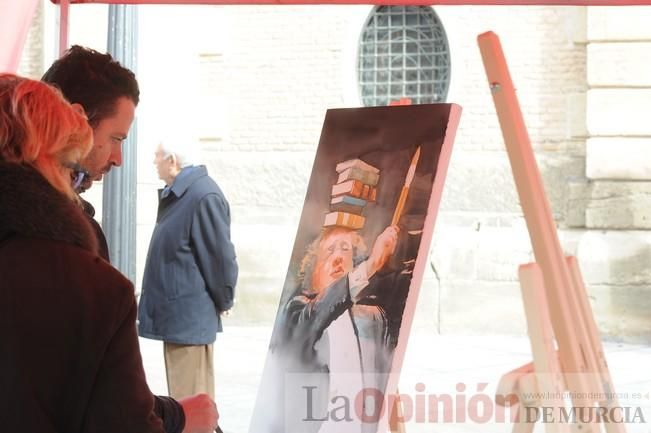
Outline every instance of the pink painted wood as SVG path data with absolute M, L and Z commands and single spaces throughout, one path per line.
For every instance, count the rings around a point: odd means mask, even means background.
M 69 12 L 70 0 L 61 0 L 60 3 L 59 36 L 59 55 L 61 56 L 68 47 L 69 43 Z

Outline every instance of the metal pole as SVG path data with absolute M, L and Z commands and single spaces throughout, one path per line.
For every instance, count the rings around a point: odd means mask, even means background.
M 135 121 L 123 145 L 123 167 L 111 171 L 104 179 L 103 188 L 103 205 L 102 226 L 107 238 L 112 263 L 130 280 L 135 284 L 136 272 L 136 216 L 137 156 L 136 152 L 137 136 L 137 125 Z M 124 66 L 136 72 L 137 60 L 138 21 L 137 6 L 115 5 L 109 5 L 108 52 Z

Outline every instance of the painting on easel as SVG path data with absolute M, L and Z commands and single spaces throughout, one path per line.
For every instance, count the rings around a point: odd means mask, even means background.
M 397 384 L 393 377 L 400 371 L 418 292 L 427 260 L 433 229 L 461 108 L 453 103 L 328 110 L 326 116 L 282 294 L 250 429 L 250 433 L 386 432 L 386 404 L 384 396 L 395 392 Z

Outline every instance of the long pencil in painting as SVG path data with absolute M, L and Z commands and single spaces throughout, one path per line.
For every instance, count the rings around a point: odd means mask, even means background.
M 419 159 L 420 153 L 420 145 L 416 150 L 411 162 L 398 202 L 395 209 L 391 224 L 392 226 L 397 224 L 401 216 L 408 194 L 411 183 L 415 174 L 416 167 Z

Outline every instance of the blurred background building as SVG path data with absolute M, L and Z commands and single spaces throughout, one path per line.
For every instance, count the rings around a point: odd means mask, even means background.
M 145 257 L 156 214 L 158 181 L 152 161 L 156 137 L 169 133 L 199 143 L 202 159 L 231 202 L 234 240 L 241 266 L 236 309 L 230 323 L 270 325 L 275 317 L 325 112 L 329 108 L 385 104 L 406 96 L 414 102 L 455 102 L 463 109 L 421 293 L 414 326 L 443 334 L 527 334 L 517 274 L 518 265 L 534 259 L 476 42 L 477 35 L 490 29 L 500 35 L 565 252 L 579 258 L 598 326 L 607 340 L 651 343 L 651 177 L 651 62 L 651 7 L 528 7 L 216 6 L 138 6 L 137 75 L 143 92 L 137 114 L 137 252 L 135 286 L 140 287 Z M 46 1 L 40 5 L 24 51 L 19 73 L 38 78 L 55 58 L 57 8 Z M 71 7 L 70 42 L 107 51 L 108 5 L 75 5 Z M 98 185 L 86 194 L 101 216 L 102 188 Z

